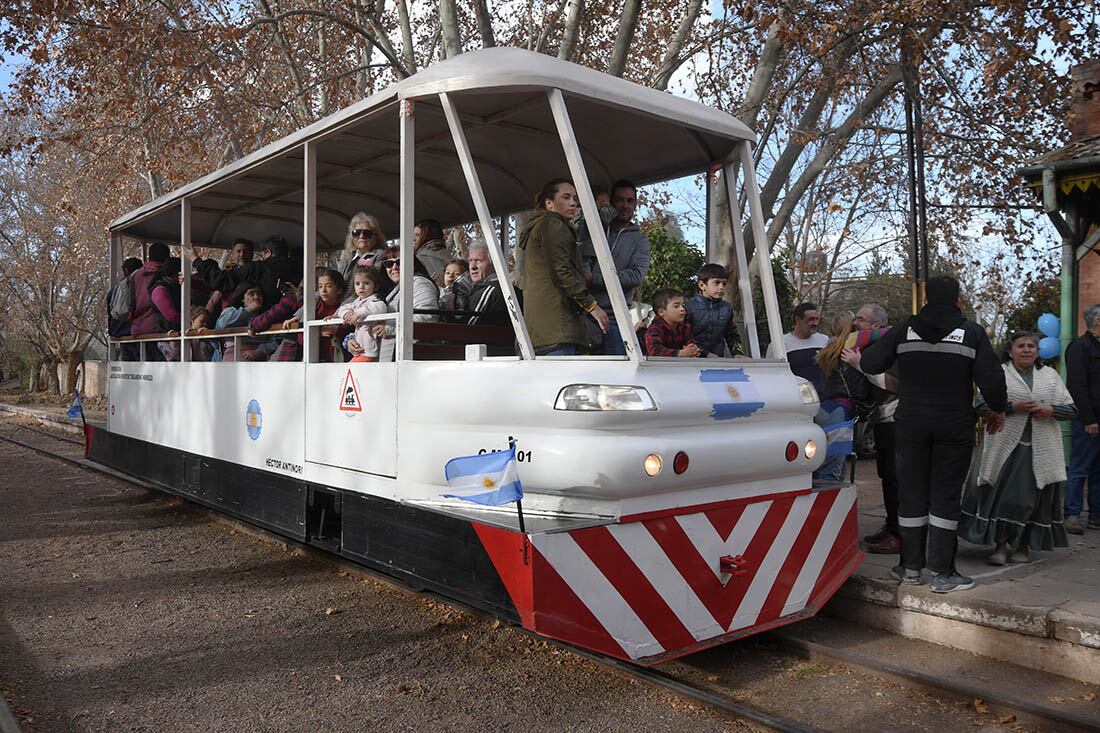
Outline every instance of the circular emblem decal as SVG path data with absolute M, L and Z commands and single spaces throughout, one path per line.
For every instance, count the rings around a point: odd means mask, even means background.
M 248 404 L 246 410 L 246 427 L 248 435 L 253 441 L 257 440 L 260 436 L 262 428 L 262 415 L 259 403 L 253 399 Z

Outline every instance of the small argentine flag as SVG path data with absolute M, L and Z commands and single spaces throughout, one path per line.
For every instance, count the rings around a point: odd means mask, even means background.
M 762 396 L 742 368 L 731 369 L 705 369 L 700 372 L 700 381 L 712 405 L 711 417 L 716 420 L 725 420 L 749 416 L 766 406 Z
M 66 414 L 70 418 L 83 418 L 82 401 L 76 388 L 74 386 L 73 400 Z
M 516 450 L 514 443 L 508 450 L 491 452 L 479 455 L 460 457 L 449 460 L 445 466 L 445 476 L 450 488 L 443 496 L 456 498 L 485 505 L 501 505 L 522 499 L 523 493 L 517 470 Z
M 827 441 L 826 458 L 841 457 L 846 457 L 854 452 L 854 431 L 855 419 L 833 424 L 824 428 Z

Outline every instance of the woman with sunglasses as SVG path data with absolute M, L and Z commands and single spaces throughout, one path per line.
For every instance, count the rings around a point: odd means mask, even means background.
M 439 291 L 422 263 L 414 257 L 414 275 L 412 279 L 414 310 L 439 308 Z M 396 245 L 383 250 L 379 262 L 389 280 L 395 286 L 385 297 L 387 312 L 399 312 L 400 250 Z M 374 334 L 382 339 L 379 356 L 379 362 L 393 361 L 395 342 L 395 323 L 391 321 L 374 326 Z M 344 345 L 354 357 L 363 353 L 363 347 L 351 338 Z M 439 316 L 414 312 L 413 322 L 437 321 Z
M 351 282 L 354 268 L 359 265 L 377 266 L 378 259 L 385 246 L 386 239 L 377 218 L 360 211 L 352 217 L 349 223 L 345 243 L 345 249 L 340 256 L 334 269 L 340 272 L 346 282 Z

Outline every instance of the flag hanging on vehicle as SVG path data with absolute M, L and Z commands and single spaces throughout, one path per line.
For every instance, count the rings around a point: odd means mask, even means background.
M 73 396 L 73 400 L 66 414 L 70 418 L 79 418 L 83 419 L 82 401 L 79 395 L 78 389 L 74 387 Z
M 490 452 L 479 455 L 459 457 L 449 460 L 445 466 L 445 476 L 450 489 L 442 495 L 485 505 L 500 505 L 521 500 L 523 495 L 522 488 L 518 475 L 515 443 L 507 450 Z
M 854 433 L 855 419 L 836 423 L 824 428 L 827 441 L 826 458 L 841 457 L 846 457 L 854 452 Z

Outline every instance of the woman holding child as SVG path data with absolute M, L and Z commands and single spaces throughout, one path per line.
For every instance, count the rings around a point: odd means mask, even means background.
M 957 531 L 961 538 L 977 544 L 996 545 L 988 561 L 994 565 L 1030 561 L 1029 549 L 1044 550 L 1069 546 L 1063 523 L 1063 483 L 1067 476 L 1059 420 L 1071 420 L 1077 416 L 1072 398 L 1057 371 L 1038 362 L 1038 335 L 1024 331 L 1010 336 L 1007 359 L 1003 365 L 1008 389 L 1009 404 L 1004 431 L 984 436 L 984 442 L 977 448 L 962 500 L 962 517 Z M 989 412 L 980 394 L 976 404 L 981 415 Z
M 413 292 L 412 297 L 414 312 L 413 321 L 437 321 L 438 315 L 423 313 L 415 313 L 416 310 L 437 310 L 439 306 L 439 291 L 422 263 L 414 257 L 414 272 L 412 280 Z M 399 247 L 393 246 L 384 250 L 380 263 L 392 287 L 384 299 L 388 312 L 399 312 L 399 289 L 401 267 Z M 394 321 L 371 326 L 371 333 L 381 341 L 379 349 L 378 362 L 394 361 L 395 349 L 394 337 L 396 332 Z M 368 345 L 360 343 L 352 334 L 345 343 L 345 347 L 356 357 L 366 354 Z

